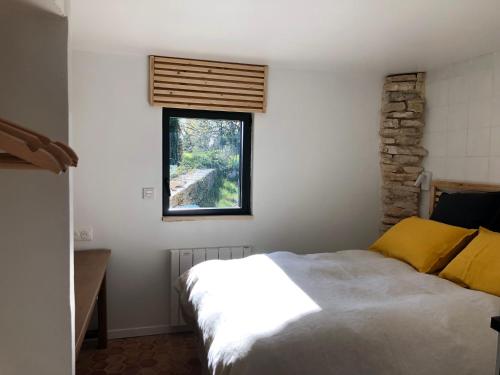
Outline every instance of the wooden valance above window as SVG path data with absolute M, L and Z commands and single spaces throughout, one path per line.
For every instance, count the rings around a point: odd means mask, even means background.
M 212 110 L 238 112 L 266 112 L 266 92 L 267 66 L 261 65 L 242 64 L 155 56 L 150 56 L 150 101 L 152 105 L 171 108 Z

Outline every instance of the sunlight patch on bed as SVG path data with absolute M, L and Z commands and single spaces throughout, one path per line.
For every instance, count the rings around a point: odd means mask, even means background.
M 205 338 L 213 337 L 212 343 L 207 343 L 209 364 L 223 363 L 227 365 L 233 363 L 244 354 L 248 352 L 256 342 L 276 334 L 289 324 L 309 314 L 322 310 L 275 262 L 265 255 L 255 255 L 243 261 L 218 262 L 207 267 L 199 267 L 196 273 L 197 282 L 188 279 L 188 285 L 192 286 L 192 303 L 198 306 L 198 311 L 203 313 L 197 318 Z M 254 274 L 257 268 L 262 274 Z M 258 305 L 251 302 L 259 301 Z

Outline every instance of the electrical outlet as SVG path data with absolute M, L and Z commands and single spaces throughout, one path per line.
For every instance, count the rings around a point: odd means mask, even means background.
M 146 200 L 154 200 L 155 198 L 155 191 L 154 187 L 147 187 L 142 189 L 142 198 Z
M 84 228 L 77 230 L 74 231 L 74 240 L 77 241 L 92 241 L 93 239 L 93 229 L 90 227 L 86 227 L 88 228 Z

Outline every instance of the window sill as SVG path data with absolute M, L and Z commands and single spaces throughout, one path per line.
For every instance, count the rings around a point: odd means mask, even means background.
M 230 220 L 234 221 L 245 220 L 252 220 L 254 215 L 200 215 L 198 216 L 163 216 L 162 219 L 163 222 L 170 222 L 191 221 L 222 220 Z

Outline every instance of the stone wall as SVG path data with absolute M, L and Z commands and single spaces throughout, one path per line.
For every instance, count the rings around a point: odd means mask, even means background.
M 417 177 L 423 171 L 422 164 L 423 157 L 427 155 L 427 151 L 421 146 L 424 125 L 425 91 L 425 73 L 407 73 L 409 74 L 387 75 L 383 89 L 382 112 L 380 131 L 381 140 L 380 151 L 380 162 L 382 177 L 382 200 L 383 214 L 381 226 L 383 232 L 406 217 L 418 215 L 420 188 L 414 186 Z
M 171 180 L 170 185 L 171 190 L 170 205 L 171 208 L 181 208 L 187 206 L 209 207 L 214 206 L 215 203 L 216 191 L 214 191 L 216 176 L 216 169 L 196 169 Z

